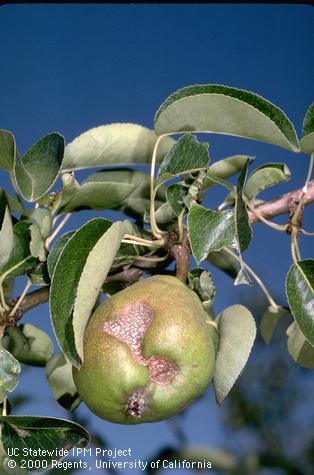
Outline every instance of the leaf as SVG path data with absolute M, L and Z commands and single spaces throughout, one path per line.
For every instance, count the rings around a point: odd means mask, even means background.
M 68 171 L 87 168 L 122 165 L 150 163 L 154 147 L 157 137 L 153 131 L 136 124 L 126 123 L 116 123 L 114 124 L 104 125 L 88 130 L 76 138 L 66 146 L 63 167 L 63 171 Z M 175 141 L 169 138 L 165 138 L 161 142 L 158 148 L 157 162 L 160 162 Z
M 235 224 L 235 228 L 237 243 L 237 249 L 239 253 L 241 253 L 248 248 L 250 242 L 252 238 L 252 232 L 245 203 L 243 199 L 243 190 L 246 183 L 247 171 L 249 163 L 249 159 L 246 164 L 242 170 L 237 184 L 236 191 L 234 213 Z
M 46 259 L 46 250 L 45 246 L 39 227 L 35 224 L 31 224 L 29 228 L 30 233 L 31 237 L 30 246 L 30 251 L 32 256 L 39 259 L 43 263 Z
M 62 407 L 68 410 L 73 411 L 77 408 L 81 401 L 76 389 L 73 379 L 72 372 L 72 366 L 70 362 L 66 360 L 66 359 L 62 353 L 58 353 L 49 360 L 46 367 L 46 375 L 54 397 Z
M 18 199 L 14 198 L 11 194 L 1 188 L 0 189 L 0 203 L 6 203 L 8 207 L 11 214 L 15 213 L 20 214 L 24 213 L 24 208 L 22 203 Z
M 190 209 L 187 222 L 192 252 L 198 264 L 205 259 L 210 252 L 221 250 L 224 246 L 228 245 L 235 247 L 236 245 L 235 236 L 234 215 L 233 210 L 215 211 L 207 209 L 200 205 L 193 204 Z
M 290 309 L 301 331 L 312 346 L 314 346 L 314 259 L 309 259 L 292 264 L 288 272 L 286 280 L 286 293 Z
M 121 222 L 112 223 L 106 219 L 95 218 L 84 225 L 73 234 L 65 245 L 57 261 L 52 278 L 50 292 L 50 310 L 53 327 L 59 344 L 62 350 L 74 366 L 79 366 L 83 358 L 83 336 L 88 319 L 119 247 L 123 236 L 126 232 L 126 225 Z
M 64 234 L 57 240 L 55 242 L 49 253 L 47 261 L 49 275 L 51 279 L 52 278 L 57 261 L 65 245 L 68 241 L 73 235 L 75 231 L 71 231 Z
M 216 289 L 211 273 L 201 268 L 196 268 L 189 272 L 188 277 L 189 287 L 197 294 L 200 299 L 205 310 L 209 312 L 213 304 L 214 299 L 216 294 Z
M 10 278 L 25 274 L 25 273 L 31 269 L 36 265 L 37 261 L 31 254 L 30 249 L 30 239 L 29 224 L 24 221 L 19 221 L 14 225 L 13 230 L 14 235 L 13 238 L 13 247 L 9 259 L 6 263 L 1 269 L 1 271 L 5 276 L 6 280 L 9 276 Z
M 250 201 L 255 199 L 258 194 L 266 189 L 271 187 L 279 183 L 285 182 L 289 180 L 291 176 L 291 173 L 289 169 L 285 164 L 275 163 L 269 163 L 261 166 L 252 172 L 252 174 L 248 178 L 244 190 L 245 197 Z
M 13 170 L 14 159 L 16 152 L 16 148 L 14 136 L 11 132 L 0 128 L 0 167 L 10 172 Z
M 231 177 L 240 172 L 246 163 L 248 159 L 252 162 L 255 158 L 245 155 L 237 155 L 229 157 L 213 163 L 209 166 L 207 173 L 208 175 L 204 181 L 204 190 L 218 183 L 210 177 L 216 176 L 215 177 L 220 179 L 225 180 Z
M 22 218 L 27 220 L 29 223 L 37 225 L 40 231 L 41 235 L 44 240 L 48 238 L 50 234 L 52 226 L 52 216 L 50 211 L 46 209 L 42 208 L 32 208 L 24 210 Z
M 16 359 L 22 363 L 34 366 L 45 366 L 52 354 L 53 348 L 52 341 L 46 333 L 37 327 L 27 323 L 18 327 L 11 327 L 7 328 L 4 340 L 4 345 Z
M 207 85 L 194 85 L 180 89 L 168 97 L 160 107 L 155 116 L 155 130 L 157 135 L 176 132 L 207 132 L 233 135 L 274 144 L 295 152 L 299 152 L 299 144 L 294 127 L 290 121 L 282 111 L 270 102 L 251 92 L 222 85 L 209 84 Z
M 91 177 L 80 185 L 70 174 L 63 174 L 62 178 L 63 186 L 63 191 L 61 201 L 58 207 L 58 212 L 69 212 L 81 209 L 91 209 L 96 210 L 118 208 L 132 192 L 136 188 L 133 184 L 118 182 L 109 182 L 105 180 L 103 182 L 99 180 L 93 182 Z M 107 174 L 103 173 L 105 179 Z M 98 178 L 100 176 L 98 172 Z
M 65 143 L 63 137 L 59 134 L 53 133 L 42 138 L 34 145 L 30 149 L 22 159 L 16 157 L 14 165 L 14 173 L 17 186 L 24 199 L 30 202 L 36 201 L 48 192 L 58 178 L 62 163 Z
M 37 471 L 46 470 L 53 460 L 57 460 L 67 455 L 73 447 L 84 447 L 90 442 L 90 437 L 87 431 L 83 427 L 76 423 L 62 419 L 48 417 L 34 416 L 0 416 L 0 421 L 2 424 L 2 441 L 4 449 L 7 453 L 16 449 L 17 456 L 12 457 L 17 464 L 21 465 L 23 460 L 31 460 L 35 458 L 41 462 L 40 467 Z M 30 455 L 26 456 L 22 453 L 25 448 Z M 36 457 L 30 454 L 31 451 L 36 452 Z M 33 468 L 26 471 L 34 472 Z
M 191 134 L 185 134 L 172 146 L 160 165 L 157 177 L 157 185 L 175 176 L 189 171 L 207 167 L 209 161 L 208 150 L 208 143 L 199 143 L 196 138 L 196 137 Z
M 314 369 L 314 348 L 306 339 L 303 334 L 300 330 L 295 320 L 287 329 L 288 341 L 288 351 L 292 358 L 296 362 L 301 366 L 307 368 Z
M 14 245 L 14 234 L 12 221 L 8 207 L 6 205 L 2 206 L 4 201 L 0 200 L 0 270 L 4 268 L 9 259 L 11 253 L 12 253 Z
M 274 332 L 278 324 L 282 317 L 290 313 L 288 308 L 280 307 L 274 307 L 269 305 L 264 312 L 261 320 L 260 329 L 261 334 L 265 343 L 268 344 L 271 342 Z
M 33 285 L 40 286 L 46 286 L 50 285 L 50 279 L 47 266 L 47 262 L 46 261 L 44 262 L 40 262 L 29 271 L 27 273 L 28 277 Z
M 172 184 L 167 188 L 166 192 L 167 202 L 170 207 L 172 210 L 175 216 L 179 216 L 184 206 L 184 199 L 188 193 L 188 189 L 179 184 Z
M 231 277 L 236 278 L 238 274 L 239 270 L 239 264 L 236 258 L 229 254 L 223 247 L 220 251 L 210 252 L 207 256 L 206 260 L 213 265 L 226 273 Z
M 214 384 L 217 401 L 220 405 L 228 394 L 245 367 L 255 339 L 256 333 L 256 327 L 254 319 L 250 311 L 242 305 L 233 305 L 223 310 L 218 321 L 219 336 L 220 336 L 219 346 L 216 358 L 216 362 L 214 374 Z
M 0 347 L 0 401 L 3 401 L 7 393 L 14 390 L 18 383 L 18 377 L 21 370 L 19 362 L 4 348 Z
M 306 153 L 313 153 L 314 151 L 314 101 L 309 107 L 304 118 L 302 132 L 302 138 L 300 141 L 301 150 Z

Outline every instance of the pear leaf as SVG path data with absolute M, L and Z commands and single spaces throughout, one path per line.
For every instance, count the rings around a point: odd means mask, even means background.
M 214 374 L 214 384 L 217 401 L 220 405 L 228 394 L 245 367 L 251 351 L 256 335 L 256 327 L 254 319 L 250 311 L 242 305 L 233 305 L 223 310 L 218 320 L 219 340 L 219 346 L 216 358 L 216 362 Z
M 33 202 L 38 200 L 47 193 L 56 181 L 60 172 L 63 158 L 65 142 L 64 137 L 57 133 L 52 133 L 42 138 L 30 148 L 28 152 L 21 158 L 18 156 L 15 157 L 14 168 L 14 174 L 17 186 L 21 194 L 26 201 Z
M 2 425 L 2 442 L 4 450 L 8 453 L 15 451 L 16 455 L 11 457 L 20 467 L 24 460 L 34 460 L 31 455 L 25 456 L 22 449 L 27 449 L 26 451 L 30 454 L 32 450 L 37 452 L 36 458 L 40 463 L 40 470 L 47 470 L 53 461 L 61 459 L 68 454 L 73 447 L 84 447 L 90 442 L 90 437 L 87 431 L 83 427 L 76 423 L 62 419 L 48 417 L 34 416 L 0 416 L 0 422 Z M 25 471 L 33 473 L 34 469 L 31 468 Z
M 314 346 L 314 259 L 309 259 L 292 264 L 288 272 L 286 280 L 286 293 L 290 309 L 301 331 L 310 344 Z
M 295 152 L 300 152 L 298 139 L 292 123 L 280 109 L 257 94 L 244 90 L 217 84 L 190 85 L 178 90 L 172 94 L 162 103 L 155 116 L 155 130 L 157 135 L 178 132 L 207 132 L 232 135 L 261 141 L 279 146 Z
M 313 153 L 314 151 L 314 101 L 309 107 L 304 118 L 302 132 L 302 139 L 300 140 L 301 150 L 304 152 L 309 153 Z
M 300 330 L 295 320 L 287 329 L 288 341 L 288 351 L 293 360 L 303 367 L 311 369 L 314 369 L 314 348 L 306 339 L 303 334 Z
M 59 344 L 64 353 L 74 366 L 78 367 L 84 359 L 83 352 L 83 337 L 86 325 L 105 279 L 120 246 L 122 238 L 127 232 L 127 227 L 125 223 L 119 221 L 113 224 L 108 219 L 96 218 L 87 222 L 72 235 L 63 248 L 59 256 L 53 272 L 50 291 L 50 310 L 53 327 Z
M 156 134 L 151 130 L 137 124 L 127 123 L 114 123 L 93 128 L 83 133 L 66 146 L 63 167 L 63 171 L 69 171 L 79 169 L 117 165 L 144 164 L 150 163 L 153 151 L 157 138 Z M 161 161 L 174 142 L 172 138 L 164 138 L 161 142 L 158 148 L 157 162 Z
M 0 347 L 0 402 L 5 398 L 7 393 L 14 390 L 18 383 L 18 377 L 21 370 L 19 362 L 5 349 L 2 347 Z
M 15 141 L 14 137 L 12 133 L 4 129 L 0 129 L 0 168 L 4 169 L 10 172 L 13 170 L 15 154 L 16 154 L 16 148 Z

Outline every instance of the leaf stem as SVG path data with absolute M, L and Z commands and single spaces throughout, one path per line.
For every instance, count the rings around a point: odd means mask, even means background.
M 146 246 L 151 247 L 158 248 L 164 245 L 164 240 L 163 238 L 154 240 L 150 240 L 142 238 L 138 236 L 129 234 L 125 234 L 123 240 L 122 238 L 122 242 Z
M 2 416 L 7 416 L 7 397 L 4 397 L 2 411 Z
M 253 214 L 254 213 L 258 218 L 258 219 L 268 226 L 278 231 L 286 231 L 288 226 L 288 224 L 282 225 L 275 223 L 274 223 L 267 219 L 259 213 L 255 207 L 253 206 L 251 202 L 247 201 L 246 200 L 246 204 L 247 206 Z
M 314 236 L 314 232 L 309 232 L 305 230 L 304 230 L 302 227 L 299 231 L 303 234 L 307 236 Z
M 67 213 L 59 224 L 50 236 L 46 239 L 45 246 L 47 248 L 48 248 L 53 239 L 57 236 L 60 231 L 71 217 L 72 213 Z
M 243 261 L 237 254 L 232 251 L 227 247 L 224 247 L 227 253 L 231 255 L 241 264 L 241 261 L 245 269 L 249 272 L 260 287 L 269 302 L 271 306 L 275 308 L 279 308 L 280 307 L 275 301 L 271 295 L 267 288 L 261 279 L 250 266 Z
M 155 173 L 157 154 L 158 147 L 162 139 L 170 134 L 161 134 L 157 139 L 154 147 L 151 161 L 150 178 L 150 222 L 153 235 L 159 240 L 162 236 L 162 232 L 159 228 L 156 221 L 155 214 L 155 196 L 156 190 L 154 189 L 155 181 Z
M 313 170 L 314 162 L 314 151 L 310 156 L 309 164 L 307 174 L 304 185 L 302 189 L 301 194 L 299 198 L 298 203 L 292 217 L 290 221 L 293 225 L 298 223 L 299 214 L 302 208 L 304 202 L 304 198 L 307 192 L 308 192 L 308 188 L 312 174 Z
M 27 282 L 24 289 L 18 299 L 14 306 L 10 312 L 8 316 L 10 317 L 14 315 L 21 304 L 29 289 L 32 285 L 32 283 L 29 278 L 28 280 L 27 278 Z

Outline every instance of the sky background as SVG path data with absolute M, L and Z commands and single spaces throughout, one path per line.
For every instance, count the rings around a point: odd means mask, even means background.
M 42 136 L 54 131 L 62 133 L 68 142 L 87 129 L 112 122 L 133 122 L 152 128 L 155 111 L 168 95 L 181 87 L 198 83 L 219 83 L 253 91 L 268 99 L 284 110 L 300 134 L 305 111 L 313 100 L 314 63 L 313 59 L 314 9 L 305 5 L 153 5 L 5 5 L 0 7 L 0 50 L 1 54 L 0 79 L 0 127 L 12 131 L 15 135 L 19 150 L 23 153 Z M 271 145 L 229 137 L 213 135 L 208 137 L 212 162 L 236 154 L 256 155 L 255 167 L 265 162 L 287 162 L 293 176 L 291 182 L 265 194 L 265 199 L 303 185 L 307 167 L 307 157 L 302 154 L 297 155 Z M 254 243 L 246 254 L 247 261 L 256 268 L 281 303 L 285 304 L 284 279 L 291 262 L 288 237 L 259 225 L 254 226 Z M 175 445 L 174 435 L 166 422 L 135 427 L 119 426 L 97 419 L 82 406 L 78 412 L 89 419 L 90 424 L 102 433 L 112 447 L 123 448 L 131 447 L 135 458 L 149 459 L 162 445 Z M 215 403 L 211 388 L 203 398 L 186 412 L 182 422 L 191 443 L 211 447 L 226 446 L 227 442 L 221 424 L 221 411 Z M 66 413 L 54 403 L 42 369 L 28 369 L 22 376 L 18 391 L 26 391 L 33 398 L 18 412 L 66 417 Z M 214 273 L 218 289 L 215 307 L 217 312 L 242 298 L 253 298 L 260 291 L 233 287 L 232 282 L 218 271 Z M 47 306 L 42 306 L 24 318 L 35 323 L 51 334 Z M 85 211 L 71 220 L 64 230 L 71 230 L 97 214 Z M 302 258 L 310 257 L 310 238 L 303 237 L 301 244 Z M 4 187 L 8 184 L 7 176 L 0 171 L 0 185 Z M 307 212 L 304 226 L 314 229 Z M 212 206 L 218 205 L 217 196 L 210 194 Z M 100 212 L 100 216 L 113 217 L 109 212 Z

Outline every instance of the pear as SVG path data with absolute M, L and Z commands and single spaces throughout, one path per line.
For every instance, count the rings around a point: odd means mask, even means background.
M 212 378 L 215 358 L 215 350 L 207 320 L 207 316 L 197 295 L 186 285 L 174 276 L 157 275 L 142 280 L 114 295 L 99 306 L 89 320 L 84 336 L 84 361 L 80 369 L 73 368 L 73 376 L 80 397 L 94 413 L 103 419 L 120 424 L 133 424 L 158 421 L 171 417 L 181 411 L 205 391 Z

